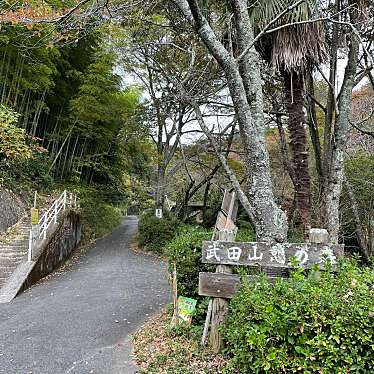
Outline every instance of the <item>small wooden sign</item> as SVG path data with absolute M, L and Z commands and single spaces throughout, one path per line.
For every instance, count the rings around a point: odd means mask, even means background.
M 288 268 L 292 267 L 292 257 L 304 268 L 309 268 L 315 265 L 319 265 L 323 268 L 323 263 L 328 259 L 334 266 L 338 258 L 343 257 L 344 253 L 344 245 L 333 245 L 301 243 L 282 243 L 271 244 L 264 242 L 235 242 L 213 241 L 204 241 L 202 249 L 202 262 L 211 264 L 255 266 L 274 267 Z
M 232 298 L 240 286 L 240 277 L 237 275 L 221 273 L 211 273 L 199 272 L 199 296 L 206 296 L 224 298 Z
M 31 224 L 33 225 L 37 225 L 39 222 L 39 210 L 35 208 L 31 208 Z

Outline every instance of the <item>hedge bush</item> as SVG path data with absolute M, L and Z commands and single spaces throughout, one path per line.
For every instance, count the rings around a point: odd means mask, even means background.
M 230 303 L 230 311 L 224 331 L 227 346 L 226 351 L 232 357 L 229 372 L 256 373 L 374 373 L 374 344 L 373 340 L 374 304 L 374 269 L 361 269 L 351 262 L 343 262 L 337 275 L 327 272 L 320 273 L 311 272 L 308 277 L 304 277 L 301 270 L 296 271 L 289 281 L 280 280 L 274 285 L 269 284 L 264 278 L 259 278 L 258 283 L 246 283 Z
M 211 239 L 212 231 L 198 226 L 186 226 L 180 228 L 174 238 L 166 246 L 164 252 L 168 260 L 170 273 L 172 273 L 174 260 L 176 262 L 177 274 L 178 294 L 182 296 L 190 297 L 198 300 L 196 312 L 193 321 L 195 325 L 201 324 L 204 320 L 208 302 L 207 298 L 200 297 L 198 294 L 198 273 L 204 271 L 214 271 L 214 267 L 201 263 L 202 241 Z
M 170 217 L 165 215 L 162 219 L 156 217 L 153 211 L 144 213 L 140 216 L 138 229 L 139 231 L 138 237 L 140 246 L 145 249 L 151 251 L 161 254 L 166 243 L 171 240 L 174 236 L 177 230 L 180 225 L 180 222 L 171 216 Z
M 71 190 L 78 195 L 81 210 L 83 227 L 83 241 L 86 242 L 99 238 L 109 233 L 122 222 L 122 215 L 120 210 L 112 205 L 111 203 L 104 199 L 105 192 L 92 187 L 82 187 L 84 186 L 75 187 L 71 186 Z
M 198 275 L 199 271 L 205 271 L 206 265 L 201 263 L 201 259 L 202 241 L 211 239 L 211 230 L 205 229 L 199 226 L 184 226 L 179 229 L 177 235 L 166 246 L 164 252 L 167 257 L 169 264 L 171 274 L 172 270 L 173 262 L 176 262 L 177 271 L 178 291 L 181 295 L 195 298 L 198 294 Z

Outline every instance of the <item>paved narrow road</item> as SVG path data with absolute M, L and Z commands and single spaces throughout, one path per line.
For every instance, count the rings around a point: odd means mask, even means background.
M 19 296 L 9 304 L 0 304 L 0 374 L 127 374 L 136 372 L 136 368 L 131 359 L 131 334 L 143 323 L 147 316 L 155 313 L 169 301 L 170 294 L 166 275 L 166 265 L 157 259 L 134 252 L 129 249 L 129 244 L 137 229 L 137 219 L 128 217 L 112 234 L 100 240 L 77 262 L 60 275 L 40 283 Z

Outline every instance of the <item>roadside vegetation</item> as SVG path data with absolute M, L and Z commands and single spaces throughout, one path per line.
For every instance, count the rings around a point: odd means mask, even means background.
M 200 343 L 209 299 L 198 295 L 198 272 L 203 271 L 215 271 L 213 266 L 201 263 L 201 246 L 203 240 L 210 240 L 212 231 L 197 225 L 179 224 L 172 238 L 165 240 L 161 251 L 156 238 L 157 253 L 161 253 L 168 260 L 170 277 L 176 263 L 178 294 L 198 300 L 197 307 L 190 324 L 182 322 L 173 327 L 171 307 L 148 321 L 134 336 L 135 356 L 144 373 L 276 373 L 289 372 L 318 373 L 322 372 L 345 373 L 371 373 L 374 369 L 374 348 L 372 342 L 372 329 L 374 321 L 374 268 L 360 266 L 356 259 L 346 259 L 340 262 L 336 270 L 321 271 L 317 268 L 307 273 L 301 268 L 295 270 L 288 280 L 279 279 L 275 284 L 269 283 L 265 276 L 259 274 L 256 280 L 246 281 L 246 271 L 241 268 L 243 286 L 231 301 L 227 320 L 222 332 L 227 344 L 220 355 L 213 355 L 209 347 L 201 348 Z M 238 237 L 246 241 L 251 240 L 247 230 L 239 230 Z M 157 219 L 159 232 L 170 224 Z M 148 243 L 148 250 L 155 248 Z M 170 235 L 169 229 L 164 233 Z
M 78 194 L 83 218 L 84 240 L 90 240 L 106 234 L 119 224 L 128 207 L 135 206 L 136 213 L 143 203 L 147 206 L 147 186 L 145 182 L 148 177 L 153 150 L 146 135 L 147 130 L 141 119 L 143 108 L 140 101 L 141 91 L 136 85 L 123 85 L 125 77 L 115 73 L 118 57 L 110 45 L 106 27 L 98 27 L 87 32 L 85 36 L 72 43 L 53 43 L 59 32 L 43 24 L 25 27 L 14 21 L 13 24 L 1 24 L 0 51 L 0 188 L 13 190 L 29 208 L 33 203 L 34 191 L 38 191 L 37 207 L 42 208 L 44 199 L 50 202 L 65 189 Z M 58 0 L 45 3 L 45 11 L 62 9 L 63 5 Z M 12 5 L 6 2 L 0 5 L 0 13 Z M 26 7 L 32 7 L 37 4 L 25 2 Z

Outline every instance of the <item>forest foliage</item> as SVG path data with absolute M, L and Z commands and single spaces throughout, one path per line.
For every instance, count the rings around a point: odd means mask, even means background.
M 26 1 L 15 6 L 9 2 L 1 3 L 0 10 L 13 6 L 12 19 L 2 23 L 0 30 L 0 181 L 2 185 L 24 194 L 31 190 L 49 191 L 67 187 L 72 190 L 80 191 L 90 219 L 94 219 L 103 212 L 102 222 L 92 223 L 98 235 L 109 230 L 99 230 L 99 226 L 106 220 L 111 228 L 119 223 L 118 214 L 110 207 L 115 206 L 124 211 L 127 205 L 141 206 L 144 200 L 148 204 L 146 180 L 152 158 L 152 147 L 146 135 L 147 131 L 141 120 L 142 111 L 141 89 L 134 85 L 123 83 L 127 73 L 118 74 L 118 57 L 108 37 L 109 31 L 107 26 L 97 27 L 88 31 L 84 37 L 72 39 L 76 30 L 69 31 L 66 40 L 57 40 L 55 36 L 63 37 L 63 32 L 55 25 L 47 23 L 20 24 L 19 20 L 26 17 L 30 20 L 39 17 L 59 17 L 68 7 L 76 5 L 76 1 L 46 1 L 42 7 L 40 2 Z

